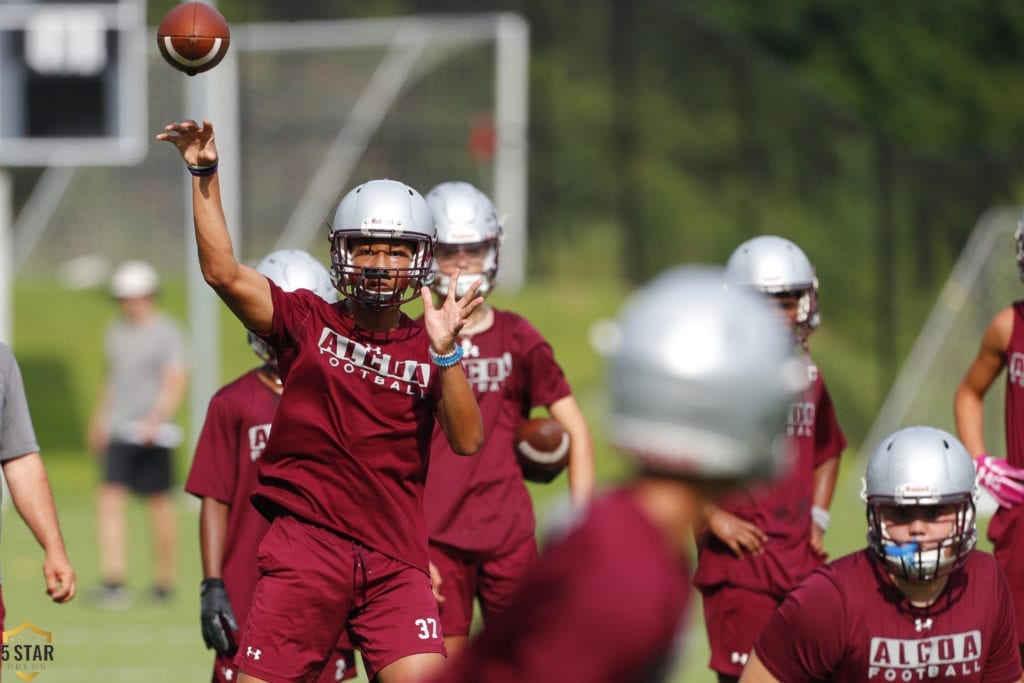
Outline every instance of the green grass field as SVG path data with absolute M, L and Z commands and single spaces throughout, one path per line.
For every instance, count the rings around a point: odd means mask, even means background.
M 79 579 L 79 597 L 63 607 L 51 604 L 46 596 L 40 572 L 41 552 L 22 522 L 7 505 L 0 555 L 8 630 L 28 621 L 52 633 L 56 660 L 36 679 L 42 683 L 108 683 L 145 681 L 156 683 L 208 680 L 212 659 L 203 646 L 198 625 L 198 586 L 201 576 L 198 551 L 198 506 L 183 492 L 178 499 L 180 527 L 180 590 L 168 604 L 154 605 L 140 599 L 134 608 L 121 612 L 103 612 L 90 606 L 84 594 L 98 582 L 92 495 L 96 477 L 95 464 L 82 445 L 89 410 L 101 373 L 102 328 L 115 312 L 114 304 L 99 291 L 63 292 L 47 282 L 20 282 L 16 287 L 14 347 L 25 371 L 34 419 L 57 500 L 65 536 Z M 598 472 L 602 486 L 618 480 L 625 471 L 621 460 L 605 446 L 601 429 L 606 406 L 602 360 L 590 349 L 585 333 L 593 320 L 613 316 L 624 296 L 624 288 L 612 280 L 568 277 L 536 281 L 512 298 L 495 293 L 493 304 L 522 312 L 549 338 L 590 422 L 598 448 Z M 860 472 L 851 471 L 853 450 L 847 453 L 833 508 L 833 526 L 826 540 L 832 557 L 863 547 L 865 527 L 863 508 L 858 499 Z M 698 683 L 715 679 L 706 668 L 707 647 L 700 615 L 700 601 L 696 598 L 688 646 L 673 681 Z M 131 509 L 130 586 L 141 592 L 148 586 L 151 573 L 145 510 L 137 502 Z M 225 381 L 256 363 L 240 327 L 225 310 L 222 331 Z M 532 485 L 539 518 L 565 489 L 564 476 L 549 486 Z M 182 287 L 169 284 L 163 297 L 166 308 L 183 319 Z M 183 481 L 189 457 L 179 453 L 179 481 Z M 18 680 L 10 668 L 2 674 L 5 681 Z

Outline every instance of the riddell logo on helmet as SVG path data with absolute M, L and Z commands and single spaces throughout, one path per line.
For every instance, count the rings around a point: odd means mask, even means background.
M 471 229 L 467 229 L 463 230 L 452 230 L 448 237 L 452 241 L 468 241 L 477 239 L 477 233 Z
M 905 498 L 914 498 L 935 494 L 934 488 L 928 485 L 904 484 L 897 487 L 897 494 Z
M 397 227 L 402 227 L 402 222 L 400 218 L 367 217 L 362 222 L 363 226 L 372 226 L 389 225 Z

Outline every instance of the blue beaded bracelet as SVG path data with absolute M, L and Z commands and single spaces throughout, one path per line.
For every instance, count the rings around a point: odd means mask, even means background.
M 217 171 L 218 163 L 216 159 L 212 164 L 205 166 L 186 164 L 188 170 L 191 175 L 200 177 L 211 175 Z
M 456 345 L 453 351 L 447 354 L 442 355 L 435 352 L 432 346 L 427 348 L 431 359 L 434 364 L 440 367 L 450 367 L 455 365 L 463 358 L 464 350 L 461 345 Z

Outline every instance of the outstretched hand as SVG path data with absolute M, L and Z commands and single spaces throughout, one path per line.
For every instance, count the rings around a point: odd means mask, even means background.
M 459 334 L 473 311 L 485 300 L 476 294 L 482 280 L 475 281 L 463 297 L 457 298 L 455 294 L 460 270 L 456 269 L 451 278 L 446 296 L 441 300 L 439 308 L 435 306 L 429 287 L 422 287 L 421 294 L 424 308 L 423 321 L 434 351 L 439 354 L 447 354 L 453 349 Z
M 192 119 L 178 123 L 169 124 L 164 127 L 164 132 L 157 135 L 156 140 L 170 142 L 176 146 L 186 164 L 197 166 L 210 166 L 218 160 L 218 155 L 215 144 L 213 127 L 210 121 L 204 120 L 202 126 Z

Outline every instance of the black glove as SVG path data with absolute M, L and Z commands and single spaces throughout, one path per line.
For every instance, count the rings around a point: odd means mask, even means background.
M 230 604 L 223 580 L 219 578 L 209 578 L 202 581 L 200 594 L 201 600 L 201 625 L 203 639 L 208 649 L 213 649 L 222 655 L 230 652 L 234 646 L 231 632 L 225 629 L 225 624 L 232 631 L 238 631 L 238 626 Z

